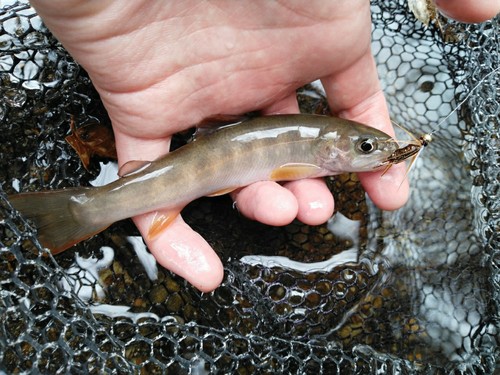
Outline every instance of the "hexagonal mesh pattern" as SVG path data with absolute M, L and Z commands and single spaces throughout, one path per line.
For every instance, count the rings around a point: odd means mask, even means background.
M 109 128 L 109 120 L 86 74 L 47 31 L 31 8 L 22 2 L 0 2 L 0 121 L 0 182 L 0 373 L 165 373 L 170 374 L 249 373 L 492 373 L 498 364 L 500 284 L 499 207 L 499 73 L 488 74 L 498 67 L 499 30 L 498 19 L 476 26 L 443 21 L 426 29 L 408 10 L 406 1 L 373 1 L 373 48 L 393 119 L 417 135 L 437 129 L 435 139 L 418 160 L 410 176 L 412 192 L 408 205 L 395 212 L 381 212 L 367 199 L 354 174 L 328 179 L 336 200 L 336 214 L 326 225 L 311 227 L 296 222 L 284 228 L 274 228 L 246 220 L 234 211 L 228 198 L 206 198 L 192 203 L 184 212 L 185 219 L 215 247 L 224 261 L 226 274 L 222 286 L 210 294 L 199 293 L 170 272 L 159 268 L 156 279 L 147 272 L 135 251 L 138 234 L 130 221 L 118 223 L 99 235 L 54 258 L 38 244 L 35 230 L 11 208 L 6 194 L 89 184 L 104 167 L 95 156 L 87 171 L 65 138 L 70 131 L 70 117 L 74 118 L 80 135 L 91 136 L 95 127 Z M 326 104 L 321 92 L 311 85 L 298 93 L 303 110 L 325 114 Z M 437 126 L 466 97 L 461 108 Z M 466 96 L 479 81 L 480 85 Z

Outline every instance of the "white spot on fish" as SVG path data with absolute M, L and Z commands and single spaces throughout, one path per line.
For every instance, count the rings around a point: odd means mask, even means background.
M 298 128 L 301 137 L 304 138 L 315 138 L 319 136 L 320 130 L 319 128 L 299 127 L 299 130 Z
M 322 138 L 327 139 L 337 140 L 341 137 L 340 136 L 337 131 L 331 131 L 333 132 L 329 132 L 323 135 Z

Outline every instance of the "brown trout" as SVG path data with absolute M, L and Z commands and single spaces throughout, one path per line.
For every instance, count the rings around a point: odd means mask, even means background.
M 81 187 L 31 193 L 24 193 L 8 196 L 12 204 L 22 215 L 34 222 L 37 228 L 40 242 L 56 254 L 100 232 L 116 221 L 150 212 L 160 212 L 151 225 L 149 235 L 154 236 L 167 226 L 189 202 L 201 197 L 220 195 L 255 182 L 264 180 L 285 181 L 334 175 L 349 172 L 374 171 L 388 164 L 398 145 L 389 135 L 360 123 L 332 117 L 300 114 L 296 115 L 278 115 L 254 118 L 234 125 L 222 127 L 209 134 L 198 137 L 193 141 L 157 160 L 143 164 L 134 170 L 138 162 L 129 162 L 123 166 L 118 180 L 102 187 Z

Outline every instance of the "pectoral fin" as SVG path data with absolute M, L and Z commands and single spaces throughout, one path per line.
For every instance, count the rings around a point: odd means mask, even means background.
M 157 236 L 171 224 L 180 213 L 182 209 L 176 208 L 169 210 L 161 211 L 157 211 L 149 228 L 147 236 L 148 240 L 152 240 Z
M 322 169 L 316 165 L 305 163 L 287 163 L 277 168 L 271 172 L 270 179 L 277 181 L 295 180 L 313 177 L 317 176 Z

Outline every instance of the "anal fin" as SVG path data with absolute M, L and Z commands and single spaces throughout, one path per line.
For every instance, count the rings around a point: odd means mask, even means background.
M 206 195 L 208 197 L 214 197 L 224 195 L 229 193 L 237 189 L 239 187 L 232 187 L 228 188 L 225 188 L 211 193 Z

